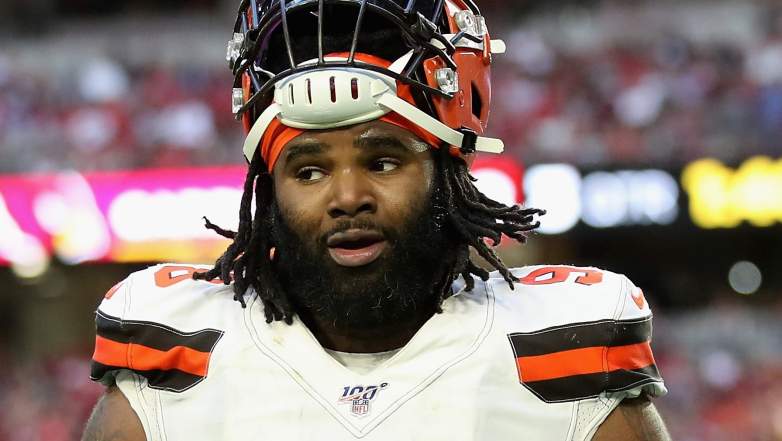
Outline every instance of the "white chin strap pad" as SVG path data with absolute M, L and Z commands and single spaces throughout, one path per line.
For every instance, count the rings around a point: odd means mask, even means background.
M 462 133 L 449 127 L 397 96 L 396 80 L 381 73 L 360 68 L 336 67 L 308 71 L 282 79 L 275 86 L 274 101 L 256 120 L 246 138 L 243 149 L 246 159 L 251 162 L 264 134 L 274 118 L 278 118 L 285 126 L 307 130 L 329 129 L 357 124 L 377 119 L 392 111 L 450 145 L 461 146 L 464 137 Z M 478 137 L 475 146 L 478 151 L 498 153 L 503 152 L 503 142 L 498 139 Z M 389 69 L 399 72 L 403 68 L 412 52 L 396 61 Z M 317 60 L 310 60 L 301 65 L 313 64 Z M 346 59 L 327 57 L 327 61 Z
M 386 92 L 379 95 L 377 103 L 405 118 L 446 143 L 458 147 L 463 145 L 464 134 L 448 126 L 427 114 L 396 95 L 397 94 Z M 477 151 L 492 153 L 502 153 L 504 149 L 504 143 L 499 139 L 484 137 L 477 137 L 475 147 Z

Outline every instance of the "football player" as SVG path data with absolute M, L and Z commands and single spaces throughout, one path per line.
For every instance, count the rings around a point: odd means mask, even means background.
M 85 431 L 84 440 L 538 440 L 668 440 L 664 426 L 649 398 L 666 393 L 651 351 L 651 313 L 643 295 L 626 277 L 596 268 L 542 265 L 508 270 L 492 249 L 504 235 L 521 242 L 538 224 L 539 210 L 500 204 L 478 192 L 468 171 L 475 152 L 500 153 L 502 141 L 484 137 L 491 97 L 489 71 L 493 56 L 505 50 L 501 40 L 492 40 L 478 8 L 469 0 L 242 0 L 227 56 L 235 79 L 234 110 L 248 131 L 243 151 L 249 163 L 236 233 L 208 223 L 208 227 L 234 241 L 212 267 L 162 264 L 133 274 L 113 288 L 99 306 L 92 377 L 108 386 Z M 493 267 L 491 273 L 472 261 L 471 249 Z

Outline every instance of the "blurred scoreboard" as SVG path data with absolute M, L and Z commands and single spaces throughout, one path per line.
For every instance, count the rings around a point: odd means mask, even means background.
M 243 167 L 219 167 L 221 168 L 167 169 L 88 173 L 67 172 L 51 175 L 21 175 L 0 177 L 0 263 L 12 264 L 16 272 L 23 276 L 33 277 L 45 270 L 50 256 L 55 255 L 65 263 L 75 264 L 87 261 L 132 262 L 166 260 L 185 260 L 204 261 L 216 257 L 225 246 L 225 241 L 204 227 L 203 216 L 226 228 L 235 229 L 238 223 L 238 208 L 245 171 Z
M 45 270 L 52 255 L 69 265 L 89 261 L 122 262 L 173 261 L 211 261 L 225 249 L 226 241 L 204 227 L 203 217 L 224 228 L 236 230 L 245 166 L 165 169 L 87 173 L 65 172 L 56 174 L 0 176 L 0 264 L 11 264 L 20 276 L 34 277 Z M 549 211 L 542 219 L 542 234 L 562 234 L 574 228 L 586 229 L 686 225 L 700 229 L 731 228 L 739 226 L 768 227 L 782 222 L 782 161 L 764 157 L 750 158 L 735 169 L 711 159 L 701 159 L 676 172 L 654 169 L 580 171 L 568 164 L 539 164 L 525 170 L 522 165 L 506 157 L 479 157 L 472 169 L 479 189 L 490 197 L 507 204 L 521 203 Z

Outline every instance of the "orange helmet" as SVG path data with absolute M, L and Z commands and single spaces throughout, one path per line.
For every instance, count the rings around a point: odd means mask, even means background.
M 340 127 L 382 118 L 392 118 L 414 125 L 435 148 L 447 147 L 452 154 L 471 162 L 476 151 L 499 153 L 504 149 L 502 141 L 483 136 L 488 122 L 491 94 L 490 67 L 493 53 L 505 52 L 501 40 L 491 40 L 484 19 L 471 0 L 242 0 L 232 39 L 228 44 L 227 59 L 235 77 L 232 101 L 234 112 L 242 120 L 248 135 L 244 147 L 245 158 L 252 160 L 270 127 L 284 126 L 302 130 Z M 262 151 L 268 165 L 270 158 Z M 381 63 L 371 60 L 389 60 Z

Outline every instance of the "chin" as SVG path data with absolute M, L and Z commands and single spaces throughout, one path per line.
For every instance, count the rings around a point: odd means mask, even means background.
M 388 267 L 379 259 L 369 264 L 357 267 L 347 267 L 338 265 L 330 261 L 329 269 L 332 275 L 332 281 L 343 295 L 347 296 L 351 296 L 353 290 L 357 294 L 364 294 L 368 288 L 373 287 L 371 291 L 376 292 L 382 288 L 388 288 L 388 280 L 385 278 L 388 273 Z

